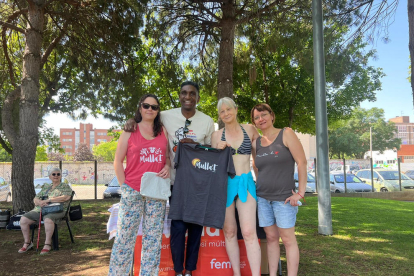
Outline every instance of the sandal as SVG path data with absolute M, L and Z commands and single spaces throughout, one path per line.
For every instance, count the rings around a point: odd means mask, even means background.
M 24 246 L 20 249 L 19 249 L 18 253 L 25 253 L 29 250 L 33 248 L 33 244 L 32 242 L 28 243 L 25 242 L 24 245 L 28 244 L 27 245 L 29 246 L 25 247 Z
M 50 249 L 46 249 L 44 248 L 41 250 L 40 255 L 45 255 L 49 253 L 52 247 L 50 244 L 44 244 L 44 246 L 50 246 Z

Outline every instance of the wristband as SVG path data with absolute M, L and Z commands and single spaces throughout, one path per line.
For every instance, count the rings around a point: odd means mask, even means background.
M 299 192 L 297 193 L 304 201 L 305 202 L 306 202 L 305 197 L 304 199 L 304 195 L 303 197 Z

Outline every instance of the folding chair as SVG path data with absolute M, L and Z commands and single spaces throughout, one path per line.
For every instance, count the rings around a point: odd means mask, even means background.
M 74 243 L 73 235 L 69 223 L 69 212 L 70 206 L 74 196 L 75 192 L 73 190 L 64 216 L 61 220 L 65 220 L 68 228 L 72 244 L 73 243 Z M 52 236 L 53 251 L 54 250 L 59 250 L 58 230 L 58 226 L 55 222 L 54 232 Z M 38 225 L 36 225 L 32 230 L 32 243 L 34 239 L 34 232 L 38 227 Z

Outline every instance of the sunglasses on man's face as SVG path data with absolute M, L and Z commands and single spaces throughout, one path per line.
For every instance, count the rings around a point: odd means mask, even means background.
M 147 103 L 143 103 L 141 104 L 144 109 L 149 109 L 151 107 L 152 110 L 155 111 L 159 110 L 159 105 L 152 105 Z
M 62 174 L 58 173 L 52 173 L 52 176 L 60 176 Z
M 185 123 L 184 132 L 185 134 L 189 132 L 188 126 L 192 123 L 191 122 L 190 120 L 186 119 Z

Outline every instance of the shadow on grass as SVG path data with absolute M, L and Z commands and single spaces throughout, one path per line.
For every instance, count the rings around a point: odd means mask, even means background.
M 108 208 L 117 201 L 108 201 L 99 200 L 95 201 L 80 201 L 83 212 L 83 219 L 70 223 L 74 237 L 75 244 L 71 243 L 68 229 L 65 222 L 59 223 L 59 239 L 60 251 L 52 251 L 49 255 L 40 256 L 34 249 L 24 254 L 17 253 L 18 249 L 23 245 L 23 238 L 20 231 L 16 231 L 0 229 L 0 268 L 0 276 L 7 275 L 106 275 L 108 271 L 110 253 L 112 248 L 113 240 L 109 241 L 106 232 L 106 223 L 109 217 Z M 39 252 L 44 245 L 44 228 L 41 228 Z M 0 209 L 11 207 L 11 203 L 0 203 Z M 36 248 L 37 233 L 36 229 L 34 243 Z

